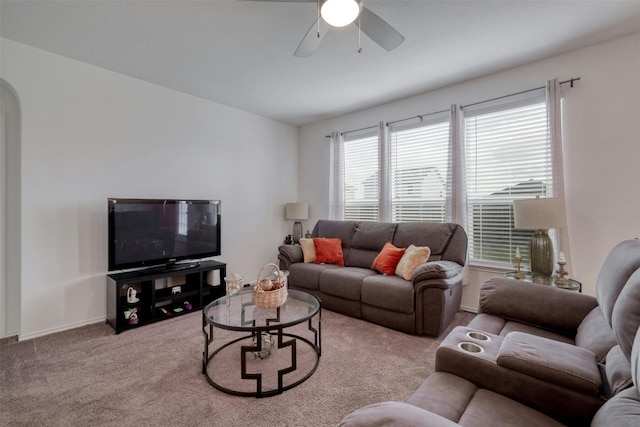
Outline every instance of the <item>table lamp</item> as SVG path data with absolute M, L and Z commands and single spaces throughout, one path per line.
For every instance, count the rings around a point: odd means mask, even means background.
M 565 222 L 564 201 L 559 198 L 538 198 L 530 199 L 514 200 L 514 228 L 521 229 L 535 230 L 530 243 L 530 256 L 531 272 L 533 276 L 541 276 L 547 278 L 552 276 L 554 269 L 554 255 L 553 244 L 548 234 L 548 228 L 559 228 L 565 226 Z
M 293 243 L 297 245 L 302 237 L 303 229 L 300 220 L 304 220 L 308 219 L 309 206 L 305 203 L 287 203 L 285 210 L 285 216 L 287 220 L 294 220 L 292 234 Z

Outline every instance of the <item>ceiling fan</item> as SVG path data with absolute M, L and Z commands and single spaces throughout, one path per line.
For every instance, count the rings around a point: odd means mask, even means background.
M 299 57 L 310 56 L 320 44 L 330 27 L 342 27 L 354 23 L 363 32 L 376 43 L 388 51 L 395 49 L 405 40 L 403 36 L 384 20 L 363 5 L 363 0 L 253 0 L 257 1 L 282 2 L 317 2 L 317 20 L 308 31 L 293 55 Z M 357 52 L 361 52 L 360 46 Z

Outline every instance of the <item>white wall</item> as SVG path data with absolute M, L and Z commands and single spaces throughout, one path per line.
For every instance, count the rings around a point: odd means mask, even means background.
M 284 203 L 298 200 L 298 128 L 223 106 L 0 38 L 2 56 L 1 75 L 16 91 L 22 107 L 21 167 L 22 191 L 22 257 L 20 339 L 27 338 L 105 319 L 106 307 L 107 228 L 106 201 L 108 197 L 179 198 L 222 199 L 222 261 L 227 262 L 229 269 L 251 281 L 264 263 L 276 261 L 276 249 L 291 226 L 284 221 Z
M 5 129 L 2 153 L 0 169 L 5 168 L 2 172 L 4 184 L 2 189 L 3 197 L 3 225 L 3 235 L 0 242 L 4 242 L 2 269 L 0 269 L 0 280 L 4 281 L 0 286 L 4 290 L 2 303 L 0 303 L 1 316 L 4 329 L 0 328 L 0 337 L 17 335 L 19 331 L 20 302 L 20 265 L 19 250 L 21 246 L 20 231 L 20 135 L 20 107 L 15 91 L 4 79 L 0 79 L 0 108 L 4 121 Z M 8 182 L 12 182 L 11 186 L 4 186 Z M 8 252 L 7 248 L 12 248 Z
M 300 134 L 300 192 L 313 208 L 309 224 L 320 218 L 326 218 L 328 213 L 329 155 L 327 135 L 332 131 L 346 131 L 374 125 L 381 121 L 391 121 L 447 109 L 453 103 L 464 105 L 541 86 L 550 78 L 558 77 L 562 80 L 581 76 L 573 89 L 565 87 L 565 173 L 569 243 L 561 249 L 570 255 L 568 267 L 572 277 L 583 282 L 584 292 L 593 295 L 598 272 L 609 250 L 621 240 L 640 236 L 640 33 L 605 43 L 543 60 L 423 94 L 407 99 L 302 127 Z M 462 306 L 471 309 L 477 308 L 479 285 L 497 271 L 472 269 L 469 284 L 464 290 Z

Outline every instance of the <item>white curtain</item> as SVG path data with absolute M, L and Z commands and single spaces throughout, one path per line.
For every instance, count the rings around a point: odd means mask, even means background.
M 447 190 L 446 201 L 446 221 L 459 224 L 466 228 L 467 208 L 466 176 L 465 165 L 465 153 L 463 123 L 461 107 L 455 104 L 450 107 L 450 121 L 448 165 Z
M 344 139 L 341 133 L 336 131 L 331 133 L 330 138 L 330 166 L 329 205 L 329 219 L 338 220 L 344 219 Z
M 561 113 L 562 115 L 561 106 L 562 94 L 559 79 L 555 78 L 547 81 L 546 88 L 547 125 L 548 138 L 551 148 L 553 175 L 552 196 L 564 199 L 565 203 L 565 214 L 567 211 L 567 205 L 564 188 L 563 159 L 563 143 Z M 551 236 L 555 241 L 557 250 L 556 257 L 560 251 L 564 252 L 568 262 L 570 262 L 570 254 L 568 244 L 568 238 L 567 225 L 558 231 L 554 230 Z
M 384 122 L 380 122 L 378 129 L 378 136 L 380 143 L 380 188 L 379 221 L 391 222 L 392 218 L 391 205 L 391 170 L 390 159 L 391 155 L 390 148 L 389 128 Z
M 464 128 L 464 122 L 461 107 L 454 103 L 450 108 L 449 129 L 448 172 L 447 183 L 446 206 L 446 221 L 456 223 L 467 229 L 467 201 L 465 159 Z M 467 262 L 463 268 L 463 286 L 469 285 L 469 257 L 467 252 Z

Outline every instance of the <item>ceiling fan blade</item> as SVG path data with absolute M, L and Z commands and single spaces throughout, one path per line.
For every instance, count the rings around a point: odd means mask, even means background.
M 365 7 L 361 10 L 360 19 L 356 19 L 354 23 L 371 39 L 386 50 L 390 51 L 398 47 L 406 39 L 389 24 L 377 15 Z
M 320 27 L 318 31 L 318 21 L 314 22 L 314 23 L 306 34 L 298 47 L 294 53 L 294 56 L 299 57 L 303 57 L 310 56 L 315 50 L 317 48 L 328 31 L 328 25 L 322 20 L 320 20 Z

